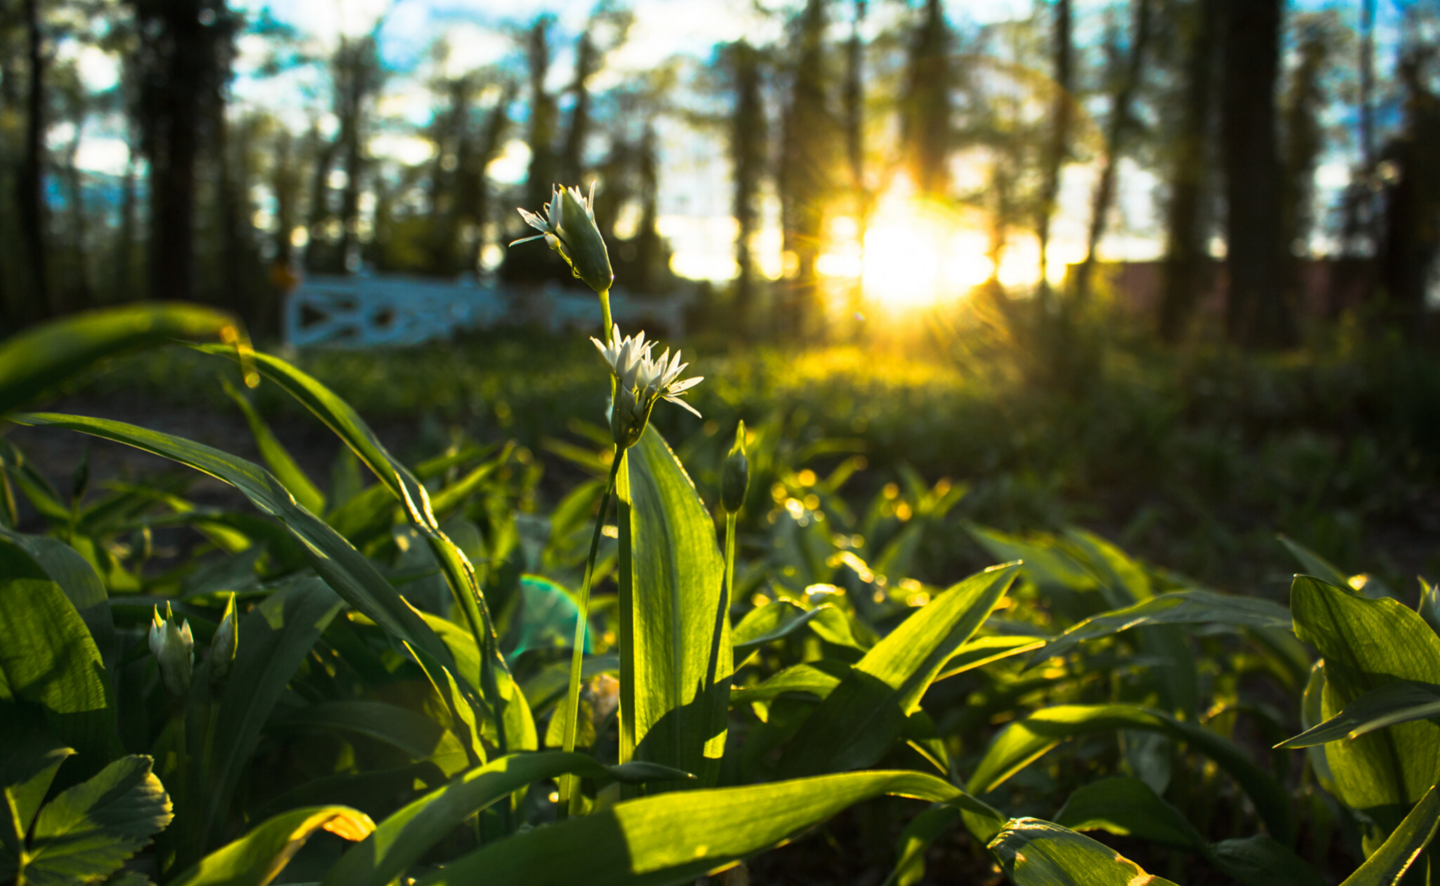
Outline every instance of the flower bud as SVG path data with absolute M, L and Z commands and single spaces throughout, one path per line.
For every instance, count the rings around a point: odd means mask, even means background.
M 512 242 L 512 246 L 529 240 L 541 238 L 569 264 L 574 275 L 598 293 L 608 291 L 613 281 L 613 272 L 604 241 L 595 222 L 593 208 L 594 182 L 592 181 L 589 197 L 583 196 L 577 187 L 565 188 L 556 185 L 551 201 L 545 208 L 545 217 L 520 208 L 521 217 L 540 234 Z
M 162 619 L 156 606 L 149 634 L 150 650 L 157 660 L 165 688 L 172 699 L 184 700 L 188 695 L 193 673 L 193 636 L 187 621 L 177 622 L 170 605 L 167 601 L 167 615 Z
M 578 189 L 562 189 L 562 201 L 561 236 L 567 242 L 573 272 L 597 293 L 606 291 L 611 287 L 614 277 L 606 246 L 593 217 L 593 182 L 590 200 L 580 196 Z
M 735 441 L 725 461 L 722 473 L 721 493 L 722 505 L 727 512 L 732 514 L 738 512 L 743 505 L 748 488 L 749 478 L 748 459 L 745 450 L 745 428 L 742 420 L 737 427 Z
M 213 682 L 219 682 L 230 672 L 238 647 L 238 627 L 235 606 L 235 595 L 231 592 L 221 622 L 212 640 L 209 659 L 210 663 L 210 675 Z

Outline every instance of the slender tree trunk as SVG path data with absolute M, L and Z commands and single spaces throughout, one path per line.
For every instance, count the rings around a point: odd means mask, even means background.
M 329 205 L 329 180 L 339 143 L 337 139 L 323 143 L 318 130 L 311 130 L 315 144 L 320 145 L 316 158 L 312 176 L 307 225 L 308 237 L 305 248 L 304 264 L 307 271 L 314 273 L 330 270 L 326 253 L 327 224 L 332 216 Z
M 1131 105 L 1140 81 L 1144 56 L 1150 33 L 1151 0 L 1135 0 L 1135 18 L 1129 55 L 1121 74 L 1106 132 L 1105 152 L 1100 175 L 1093 197 L 1091 218 L 1088 232 L 1086 257 L 1078 270 L 1074 293 L 1077 306 L 1083 306 L 1089 298 L 1097 248 L 1105 233 L 1111 208 L 1113 204 L 1119 163 L 1127 146 L 1127 137 L 1132 126 Z
M 77 118 L 76 133 L 65 153 L 64 178 L 66 189 L 74 259 L 69 270 L 72 280 L 67 282 L 66 306 L 72 309 L 85 309 L 93 306 L 93 294 L 89 282 L 87 252 L 88 228 L 84 203 L 82 174 L 76 163 L 83 123 L 83 118 Z
M 1283 266 L 1281 177 L 1276 128 L 1276 102 L 1282 11 L 1282 0 L 1228 0 L 1223 91 L 1222 135 L 1227 201 L 1227 250 L 1230 278 L 1227 329 L 1231 339 L 1248 347 L 1279 347 L 1289 344 L 1295 335 L 1283 293 Z
M 30 313 L 32 317 L 43 317 L 58 313 L 60 305 L 52 302 L 48 282 L 44 229 L 45 221 L 43 186 L 43 138 L 45 129 L 44 100 L 45 62 L 38 0 L 24 0 L 23 7 L 28 37 L 29 84 L 27 96 L 27 121 L 24 154 L 16 180 L 16 194 L 22 237 L 30 260 L 34 307 Z
M 480 269 L 485 245 L 485 230 L 490 217 L 490 192 L 486 171 L 489 163 L 499 155 L 510 121 L 507 110 L 514 99 L 517 89 L 513 80 L 506 84 L 499 100 L 488 116 L 483 132 L 480 147 L 472 161 L 474 165 L 473 172 L 474 192 L 469 208 L 477 229 L 470 264 L 471 269 Z
M 138 202 L 136 190 L 136 165 L 133 149 L 128 158 L 122 184 L 119 231 L 115 269 L 118 300 L 126 302 L 133 300 L 139 288 L 135 282 L 138 222 L 137 217 Z M 131 144 L 135 143 L 133 135 Z
M 210 50 L 194 2 L 187 2 L 168 9 L 160 22 L 169 35 L 168 57 L 162 81 L 158 86 L 155 147 L 151 157 L 151 196 L 152 204 L 150 246 L 151 286 L 154 297 L 162 299 L 191 300 L 195 293 L 194 211 L 195 199 L 195 165 L 201 119 L 200 91 L 206 81 L 207 61 L 203 54 Z
M 1036 229 L 1039 249 L 1040 291 L 1042 300 L 1048 303 L 1051 295 L 1048 258 L 1051 222 L 1057 207 L 1062 170 L 1070 151 L 1069 144 L 1074 106 L 1072 12 L 1070 0 L 1056 0 L 1054 28 L 1054 93 L 1050 138 L 1045 150 L 1044 181 L 1040 197 Z
M 1218 0 L 1196 0 L 1189 16 L 1189 41 L 1184 90 L 1184 103 L 1167 207 L 1166 247 L 1158 325 L 1159 334 L 1164 341 L 1174 343 L 1181 340 L 1198 295 L 1210 281 L 1208 253 L 1203 242 L 1202 204 L 1206 175 L 1206 145 L 1212 109 L 1215 31 Z
M 728 52 L 735 91 L 735 101 L 730 134 L 730 150 L 734 173 L 733 213 L 737 223 L 736 258 L 738 271 L 735 286 L 732 321 L 740 336 L 747 339 L 751 333 L 754 319 L 756 268 L 751 244 L 759 223 L 758 199 L 767 143 L 766 122 L 762 96 L 760 60 L 757 51 L 745 41 L 730 44 Z

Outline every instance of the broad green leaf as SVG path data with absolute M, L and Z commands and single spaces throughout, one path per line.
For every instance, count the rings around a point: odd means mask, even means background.
M 1204 839 L 1178 810 L 1162 799 L 1144 781 L 1129 777 L 1116 777 L 1093 782 L 1075 790 L 1055 817 L 1056 823 L 1076 831 L 1101 830 L 1121 836 L 1128 836 L 1176 848 L 1204 851 L 1206 844 Z
M 161 783 L 151 772 L 152 762 L 148 756 L 127 756 L 116 760 L 91 779 L 59 794 L 39 812 L 20 876 L 31 886 L 71 886 L 78 883 L 97 883 L 120 868 L 124 862 L 171 822 L 171 804 Z
M 260 454 L 267 466 L 291 493 L 299 504 L 313 514 L 320 515 L 325 512 L 325 497 L 304 472 L 247 398 L 222 376 L 221 380 L 224 391 L 243 413 Z
M 1238 627 L 1290 629 L 1291 623 L 1290 613 L 1276 603 L 1258 598 L 1244 597 L 1199 590 L 1184 590 L 1158 595 L 1129 607 L 1095 616 L 1073 626 L 1034 652 L 1030 659 L 1032 664 L 1050 658 L 1064 655 L 1081 642 L 1115 634 L 1134 628 L 1155 625 L 1182 625 L 1199 624 Z
M 0 342 L 0 416 L 48 389 L 80 374 L 99 360 L 135 349 L 164 344 L 173 339 L 216 339 L 237 345 L 244 360 L 248 355 L 249 343 L 234 317 L 212 309 L 183 303 L 154 303 L 126 306 L 88 312 L 41 324 Z M 247 375 L 254 378 L 247 362 Z
M 108 668 L 113 665 L 116 649 L 115 631 L 106 591 L 94 569 L 75 549 L 55 539 L 12 532 L 0 527 L 0 544 L 8 543 L 20 549 L 64 591 L 85 623 Z
M 1022 561 L 1022 573 L 1026 579 L 1043 588 L 1059 587 L 1074 590 L 1093 588 L 1096 584 L 1095 577 L 1066 553 L 1040 541 L 1028 541 L 983 527 L 969 525 L 968 530 L 978 543 L 994 558 L 1003 561 Z
M 1136 864 L 1103 844 L 1060 825 L 1032 818 L 1012 819 L 988 845 L 1006 875 L 1015 886 L 1176 886 L 1171 881 L 1148 874 Z
M 626 801 L 604 810 L 502 839 L 450 862 L 445 868 L 420 879 L 420 886 L 482 883 L 491 886 L 657 886 L 687 882 L 792 839 L 851 805 L 885 794 L 952 803 L 1000 822 L 998 813 L 941 779 L 916 772 L 867 771 L 740 787 L 672 793 Z
M 543 752 L 501 757 L 413 801 L 384 820 L 362 843 L 348 851 L 326 876 L 324 886 L 381 886 L 394 880 L 469 817 L 527 785 L 571 773 L 592 778 L 610 778 L 624 783 L 684 779 L 687 773 L 647 763 L 633 763 L 610 767 L 603 766 L 584 754 Z
M 1350 702 L 1336 715 L 1301 734 L 1275 746 L 1285 748 L 1302 748 L 1347 739 L 1353 739 L 1384 727 L 1416 720 L 1440 717 L 1440 685 L 1403 681 L 1383 685 L 1362 695 Z
M 1083 562 L 1102 584 L 1112 589 L 1112 593 L 1126 596 L 1137 602 L 1144 601 L 1153 595 L 1150 579 L 1144 568 L 1113 544 L 1098 535 L 1077 527 L 1068 527 L 1064 533 L 1065 539 L 1080 556 Z
M 713 783 L 725 742 L 729 684 L 733 666 L 728 606 L 722 601 L 724 568 L 711 516 L 701 502 L 690 479 L 658 431 L 650 426 L 624 456 L 626 462 L 617 478 L 620 542 L 619 584 L 620 708 L 620 761 L 645 760 L 695 773 L 705 785 Z
M 962 645 L 945 665 L 944 670 L 934 679 L 943 680 L 997 661 L 1034 650 L 1047 641 L 1032 636 L 1016 635 L 993 635 L 973 639 Z
M 255 464 L 201 444 L 120 422 L 77 416 L 42 413 L 11 416 L 19 424 L 60 427 L 112 440 L 173 460 L 234 486 L 262 512 L 281 521 L 300 542 L 311 565 L 346 602 L 385 628 L 388 632 L 450 663 L 450 653 L 414 610 L 376 570 L 374 565 L 324 522 L 298 505 L 279 481 Z
M 802 726 L 781 756 L 781 771 L 792 776 L 869 766 L 881 758 L 903 731 L 907 718 L 946 663 L 983 623 L 1014 580 L 1019 568 L 1018 563 L 990 568 L 955 585 L 909 615 L 905 621 L 868 651 Z
M 79 758 L 65 773 L 71 782 L 93 775 L 121 752 L 117 735 L 115 711 L 102 658 L 81 616 L 59 585 L 52 581 L 26 553 L 6 542 L 0 540 L 0 638 L 0 701 L 18 701 L 38 706 L 52 735 L 76 751 Z
M 60 766 L 75 752 L 71 749 L 58 746 L 41 731 L 31 731 L 18 741 L 7 743 L 6 757 L 0 777 L 8 805 L 9 816 L 14 818 L 14 832 L 0 826 L 9 848 L 14 854 L 14 860 L 18 862 L 20 844 L 28 834 L 43 800 L 50 788 Z
M 1291 826 L 1288 792 L 1279 782 L 1249 759 L 1235 744 L 1215 733 L 1162 712 L 1125 704 L 1102 705 L 1058 705 L 1045 708 L 1010 724 L 996 736 L 970 778 L 968 789 L 976 795 L 987 793 L 1066 739 L 1081 735 L 1126 730 L 1161 732 L 1207 755 L 1244 789 L 1272 833 L 1283 839 L 1289 839 Z
M 1367 693 L 1401 681 L 1440 685 L 1440 639 L 1417 613 L 1389 597 L 1371 599 L 1351 589 L 1334 586 L 1308 576 L 1297 576 L 1292 584 L 1291 603 L 1296 635 L 1319 650 L 1325 662 L 1320 714 L 1327 720 L 1341 714 L 1345 707 Z M 1365 826 L 1363 844 L 1367 855 L 1375 850 L 1415 802 L 1440 778 L 1440 757 L 1434 750 L 1440 743 L 1440 725 L 1426 720 L 1396 724 L 1351 740 L 1325 745 L 1325 755 L 1341 802 L 1363 813 L 1373 824 Z
M 441 530 L 426 489 L 409 469 L 392 456 L 355 410 L 316 379 L 283 360 L 261 353 L 253 357 L 260 374 L 291 394 L 332 430 L 396 498 L 410 524 L 425 538 L 467 620 L 469 628 L 485 651 L 476 685 L 495 709 L 503 724 L 500 736 L 501 751 L 535 749 L 537 740 L 532 716 L 500 653 L 495 627 L 470 560 Z M 229 355 L 225 350 L 209 346 L 196 346 L 202 352 Z M 467 681 L 477 679 L 468 673 L 462 676 Z
M 735 666 L 737 670 L 756 652 L 765 645 L 788 636 L 803 627 L 818 616 L 828 605 L 806 610 L 789 600 L 781 599 L 753 609 L 743 617 L 733 630 L 733 647 Z
M 308 577 L 265 599 L 239 621 L 239 642 L 233 671 L 225 686 L 211 734 L 209 778 L 202 792 L 204 808 L 181 810 L 184 835 L 176 864 L 188 865 L 221 835 L 232 797 L 265 724 L 295 672 L 343 604 L 321 581 Z
M 265 886 L 277 877 L 294 855 L 315 832 L 322 829 L 352 842 L 362 840 L 374 830 L 374 823 L 363 813 L 345 806 L 322 806 L 297 809 L 272 817 L 251 830 L 243 837 L 210 854 L 168 882 L 166 886 Z
M 1440 823 L 1440 790 L 1432 786 L 1387 838 L 1341 886 L 1395 886 L 1432 840 Z
M 1231 839 L 1212 844 L 1205 851 L 1212 865 L 1245 886 L 1326 886 L 1326 879 L 1309 864 L 1288 848 L 1266 835 L 1261 834 L 1247 838 Z
M 756 686 L 747 688 L 731 688 L 730 704 L 737 705 L 771 701 L 782 696 L 796 694 L 810 695 L 819 700 L 828 697 L 852 668 L 849 664 L 832 659 L 821 659 L 816 661 L 796 664 L 777 673 Z

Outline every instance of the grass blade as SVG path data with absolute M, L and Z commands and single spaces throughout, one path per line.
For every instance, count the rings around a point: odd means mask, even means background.
M 954 654 L 982 624 L 1016 578 L 1020 564 L 993 567 L 962 581 L 914 612 L 861 659 L 802 726 L 781 757 L 781 772 L 791 776 L 864 767 L 879 760 L 904 730 L 907 716 L 917 707 L 925 691 Z
M 255 380 L 248 360 L 251 346 L 234 317 L 212 309 L 183 303 L 132 305 L 83 313 L 36 326 L 0 343 L 0 416 L 30 400 L 47 389 L 75 377 L 100 360 L 134 349 L 163 344 L 176 339 L 219 339 L 237 349 L 250 384 Z
M 350 841 L 362 840 L 374 830 L 374 823 L 363 813 L 345 806 L 320 806 L 297 809 L 272 817 L 254 828 L 243 837 L 208 855 L 199 862 L 168 882 L 166 886 L 265 886 L 276 878 L 294 855 L 315 832 L 322 829 Z
M 1277 748 L 1305 748 L 1345 739 L 1353 739 L 1387 726 L 1440 716 L 1440 685 L 1403 681 L 1385 685 L 1364 694 L 1347 704 L 1339 713 L 1301 734 L 1276 745 Z
M 1053 823 L 1031 818 L 1022 818 L 1009 821 L 988 847 L 999 860 L 1001 867 L 1015 886 L 1175 886 L 1174 882 L 1148 874 L 1135 863 L 1095 840 Z

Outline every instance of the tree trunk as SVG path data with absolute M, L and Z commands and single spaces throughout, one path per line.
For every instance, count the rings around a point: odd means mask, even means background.
M 1116 187 L 1117 167 L 1127 147 L 1127 137 L 1133 125 L 1130 106 L 1141 79 L 1143 60 L 1150 34 L 1151 0 L 1135 0 L 1135 18 L 1129 55 L 1120 74 L 1105 138 L 1105 152 L 1100 175 L 1094 192 L 1085 259 L 1077 271 L 1074 293 L 1077 308 L 1088 302 L 1098 246 L 1105 233 Z
M 751 243 L 759 225 L 759 191 L 765 166 L 767 141 L 765 110 L 763 105 L 760 60 L 757 51 L 745 41 L 730 44 L 728 53 L 735 92 L 735 102 L 730 134 L 730 150 L 734 173 L 733 213 L 737 223 L 736 258 L 738 271 L 735 283 L 732 320 L 735 329 L 742 338 L 748 338 L 754 321 L 756 268 Z
M 1226 330 L 1233 341 L 1252 348 L 1281 347 L 1293 342 L 1294 330 L 1283 293 L 1283 266 L 1281 177 L 1276 128 L 1276 93 L 1282 13 L 1282 0 L 1227 0 L 1222 126 L 1223 162 L 1226 175 L 1227 217 L 1227 249 L 1230 285 Z
M 818 280 L 815 265 L 820 251 L 823 217 L 823 202 L 829 182 L 832 117 L 827 107 L 822 40 L 827 21 L 822 0 L 808 0 L 799 24 L 799 44 L 788 105 L 785 113 L 780 178 L 783 224 L 783 247 L 787 257 L 786 282 L 778 325 L 782 334 L 798 340 L 812 335 L 823 336 L 824 317 L 817 290 Z
M 44 235 L 45 219 L 43 191 L 43 140 L 45 128 L 44 103 L 45 60 L 43 53 L 43 35 L 40 28 L 38 0 L 25 0 L 23 7 L 28 36 L 29 84 L 27 99 L 28 110 L 24 154 L 16 180 L 16 194 L 21 232 L 30 261 L 33 298 L 30 317 L 34 319 L 58 313 L 60 305 L 52 303 L 48 285 Z
M 1070 153 L 1069 142 L 1075 103 L 1072 28 L 1072 10 L 1070 0 L 1056 0 L 1054 30 L 1054 93 L 1050 138 L 1045 150 L 1044 167 L 1044 182 L 1041 190 L 1036 228 L 1039 250 L 1040 290 L 1042 300 L 1048 303 L 1050 296 L 1048 253 L 1051 221 L 1056 210 L 1063 166 Z
M 1204 244 L 1202 202 L 1207 172 L 1206 147 L 1212 109 L 1215 33 L 1218 0 L 1196 0 L 1188 18 L 1189 41 L 1184 88 L 1184 103 L 1172 172 L 1166 222 L 1166 245 L 1157 330 L 1164 341 L 1174 344 L 1182 338 L 1199 293 L 1210 281 L 1208 254 Z
M 202 33 L 195 2 L 168 6 L 159 21 L 166 35 L 168 54 L 157 89 L 150 180 L 152 208 L 150 241 L 151 292 L 158 299 L 191 300 L 195 294 L 194 208 L 195 202 L 195 163 L 201 119 L 200 92 L 205 82 L 207 41 Z

